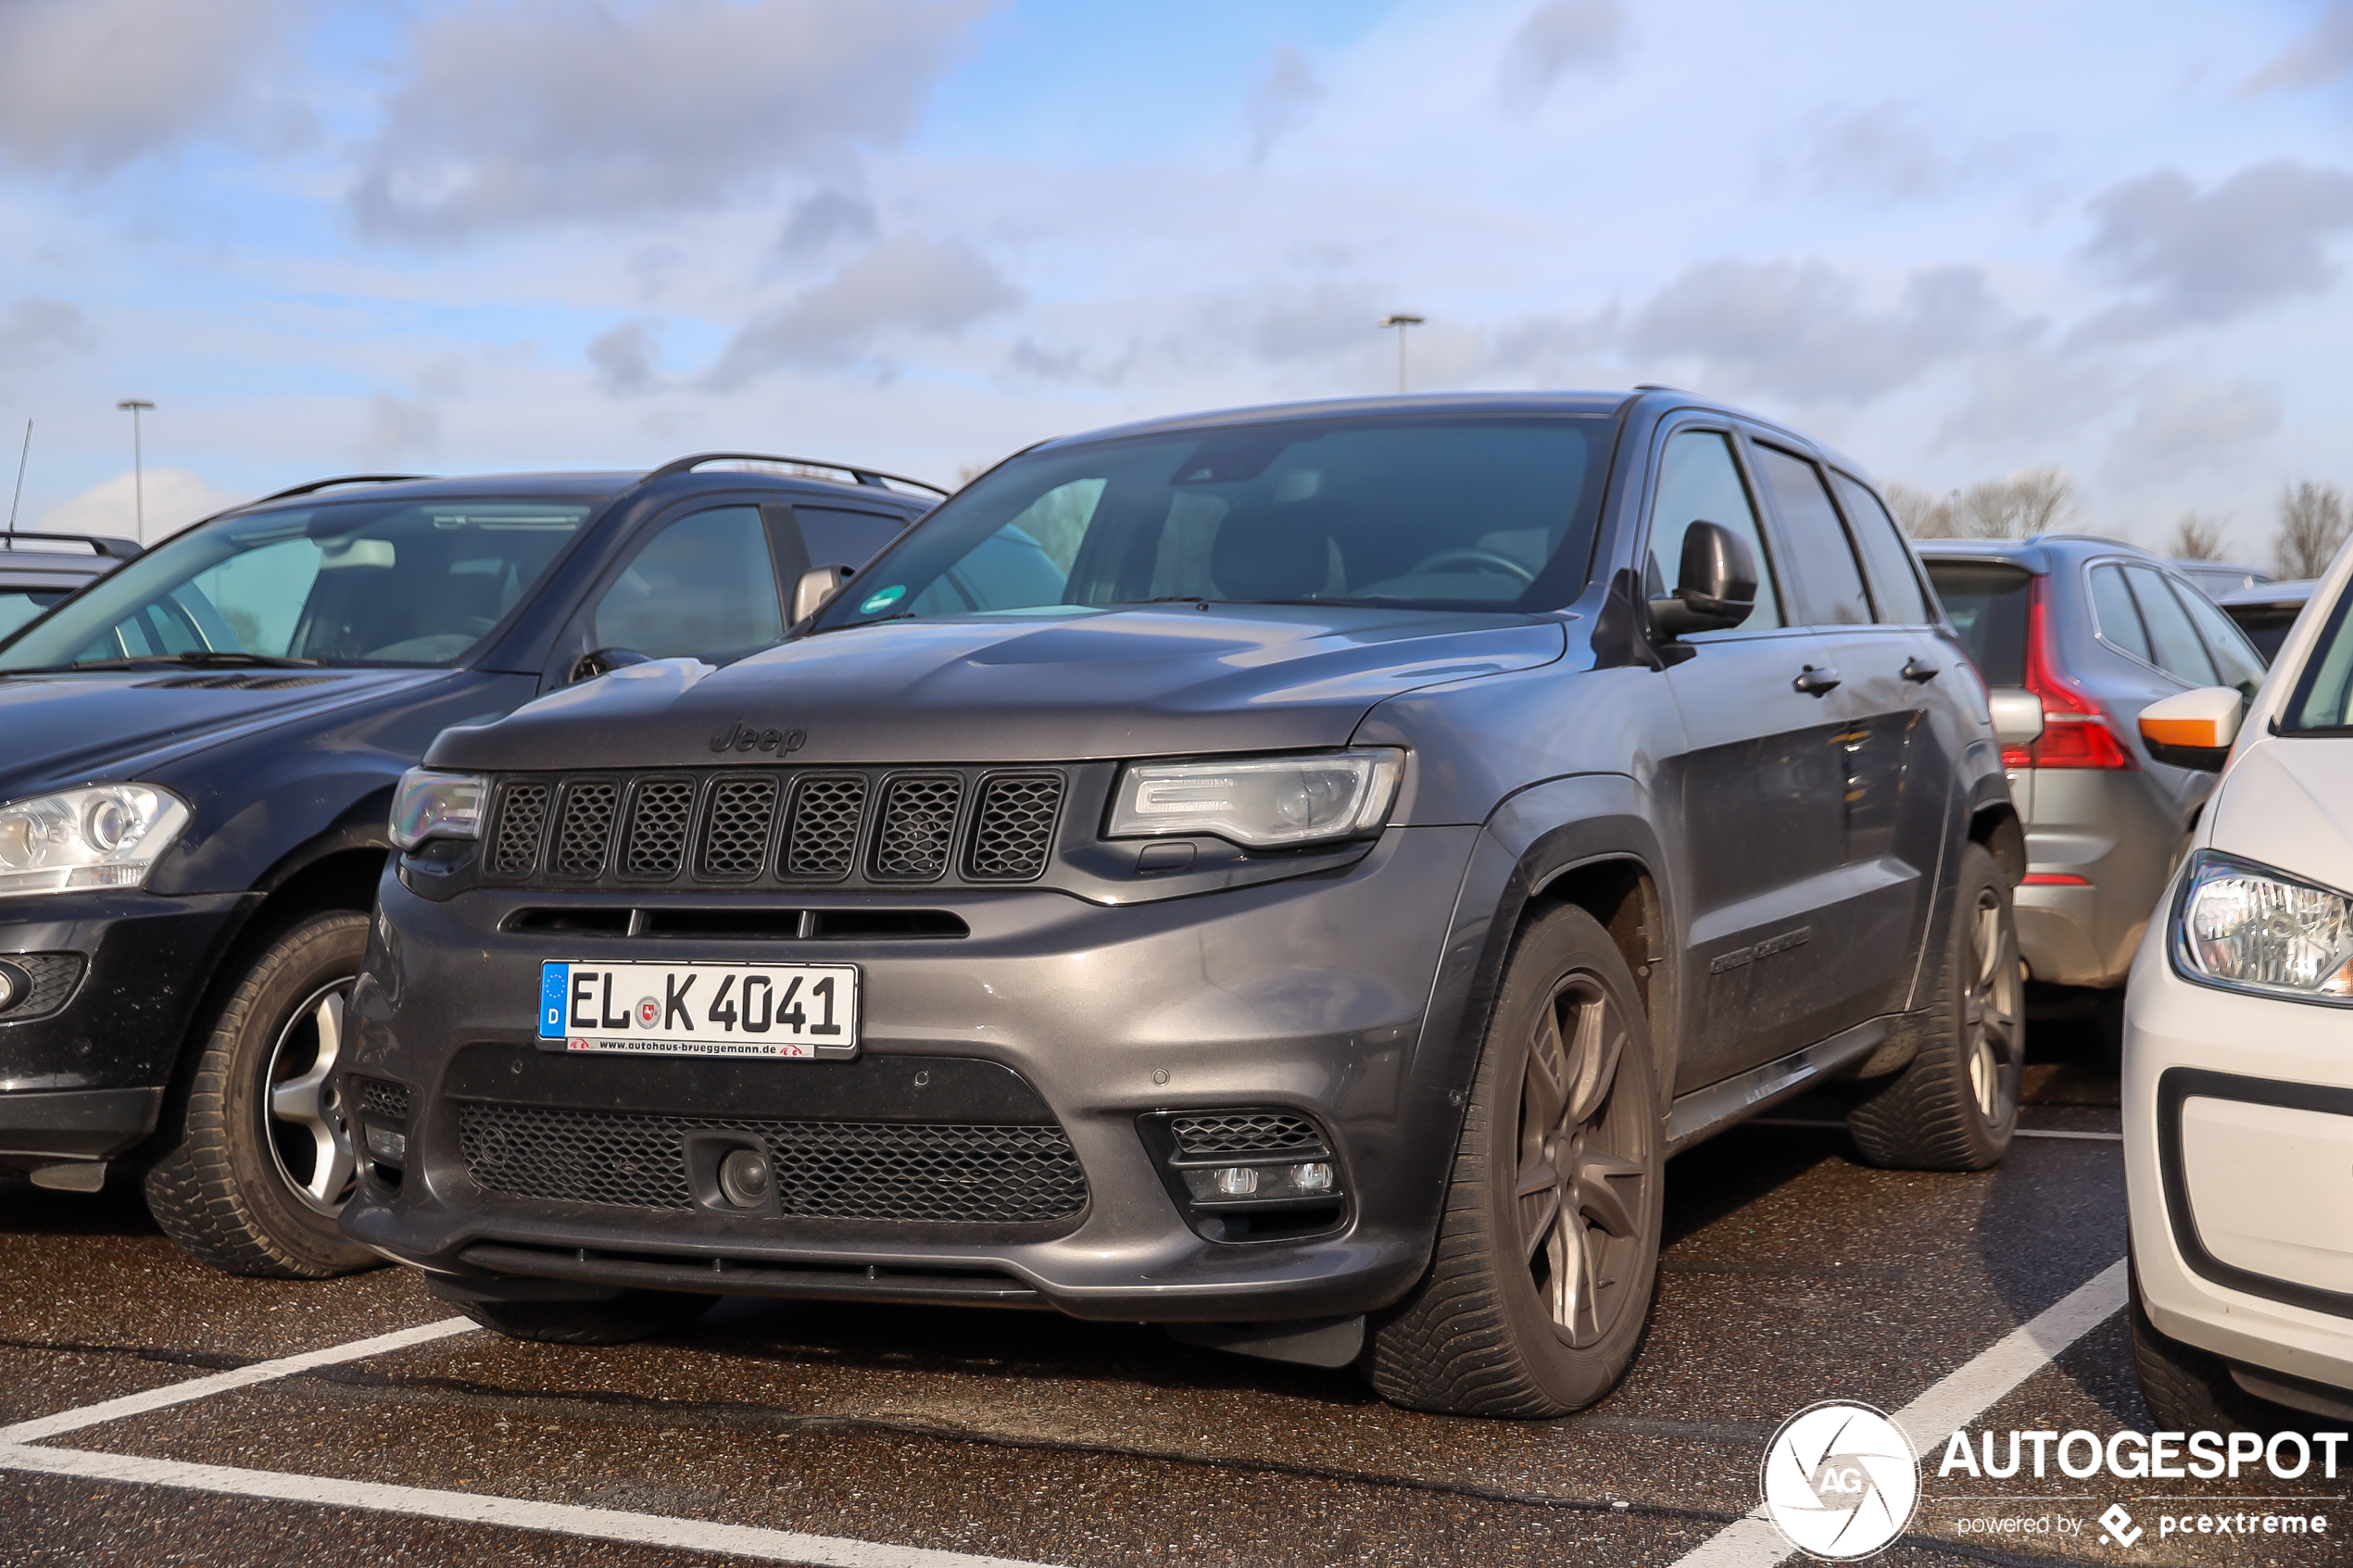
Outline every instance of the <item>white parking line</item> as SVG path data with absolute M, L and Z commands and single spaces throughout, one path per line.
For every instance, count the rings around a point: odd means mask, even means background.
M 1951 1435 L 2008 1394 L 2034 1373 L 2127 1303 L 2129 1262 L 2121 1258 L 2066 1297 L 1923 1392 L 1894 1417 L 1927 1456 L 1938 1450 Z M 1769 1568 L 1796 1554 L 1766 1516 L 1761 1506 L 1675 1562 L 1674 1568 Z

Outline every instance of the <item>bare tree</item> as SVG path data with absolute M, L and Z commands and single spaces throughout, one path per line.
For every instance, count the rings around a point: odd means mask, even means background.
M 1964 536 L 1991 539 L 2019 538 L 2050 531 L 2072 521 L 2080 510 L 2074 481 L 2063 469 L 2046 465 L 2026 469 L 2001 480 L 1983 482 L 1970 487 L 1961 497 L 1959 521 Z
M 2222 558 L 2221 519 L 2203 515 L 2195 511 L 2185 511 L 2178 518 L 2167 552 L 2173 558 L 2194 560 L 2219 560 Z
M 2297 579 L 2317 577 L 2324 571 L 2347 537 L 2349 526 L 2344 494 L 2336 484 L 2306 480 L 2283 489 L 2278 505 L 2280 526 L 2273 542 L 2275 564 L 2283 578 Z
M 1957 536 L 1953 501 L 1948 497 L 1933 496 L 1924 490 L 1893 480 L 1883 486 L 1884 497 L 1902 529 L 1915 538 L 1948 538 Z

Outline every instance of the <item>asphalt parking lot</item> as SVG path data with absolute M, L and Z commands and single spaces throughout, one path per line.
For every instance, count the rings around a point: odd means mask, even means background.
M 398 1271 L 303 1285 L 224 1278 L 178 1255 L 126 1192 L 94 1198 L 1 1185 L 0 1563 L 360 1563 L 424 1560 L 622 1564 L 765 1559 L 913 1568 L 992 1559 L 1041 1563 L 1771 1563 L 1783 1552 L 1753 1521 L 1761 1449 L 1781 1419 L 1816 1399 L 1858 1399 L 1903 1414 L 1913 1427 L 2145 1429 L 2122 1313 L 2123 1197 L 2113 1079 L 2076 1060 L 2032 1068 L 2026 1135 L 1994 1173 L 1939 1176 L 1869 1170 L 1801 1104 L 1682 1156 L 1670 1169 L 1664 1280 L 1646 1349 L 1622 1388 L 1593 1411 L 1549 1424 L 1426 1417 L 1379 1404 L 1352 1374 L 1296 1370 L 1178 1345 L 1155 1329 L 1077 1323 L 1041 1314 L 726 1301 L 690 1332 L 610 1350 L 511 1344 L 461 1323 Z M 1912 1531 L 1879 1562 L 2344 1562 L 2336 1538 L 2140 1537 L 2129 1552 L 2101 1538 L 2096 1517 L 2113 1502 L 2149 1521 L 2171 1496 L 2203 1508 L 2308 1506 L 2352 1527 L 2342 1484 L 1940 1479 L 1929 1464 Z M 374 1355 L 347 1348 L 400 1330 L 425 1331 Z M 2020 1522 L 1989 1541 L 1986 1520 Z

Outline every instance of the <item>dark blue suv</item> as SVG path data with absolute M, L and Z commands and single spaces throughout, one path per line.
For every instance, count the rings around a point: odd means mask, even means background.
M 766 646 L 934 501 L 933 487 L 869 470 L 789 459 L 706 454 L 643 472 L 330 479 L 210 518 L 84 588 L 0 641 L 0 1170 L 28 1171 L 41 1185 L 95 1191 L 112 1160 L 135 1161 L 157 1221 L 190 1252 L 233 1273 L 317 1277 L 366 1264 L 373 1256 L 335 1229 L 356 1167 L 333 1070 L 346 1038 L 345 1002 L 364 949 L 395 784 L 445 727 L 482 723 L 618 667 L 674 658 L 721 664 Z

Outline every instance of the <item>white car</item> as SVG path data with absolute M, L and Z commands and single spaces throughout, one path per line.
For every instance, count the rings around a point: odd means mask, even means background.
M 2347 624 L 2353 550 L 2322 580 L 2250 705 L 2234 689 L 2196 689 L 2147 706 L 2138 721 L 2153 755 L 2180 765 L 2221 769 L 2223 773 L 2137 955 L 2129 984 L 2124 1046 L 2123 1119 L 2134 1282 L 2133 1330 L 2143 1392 L 2162 1427 L 2184 1430 L 2264 1429 L 2309 1417 L 2353 1421 L 2353 628 Z

